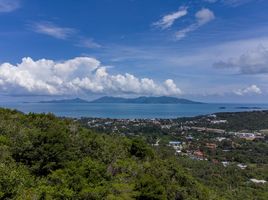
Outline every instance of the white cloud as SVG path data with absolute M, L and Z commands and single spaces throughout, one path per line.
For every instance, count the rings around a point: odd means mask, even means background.
M 84 39 L 80 40 L 78 44 L 77 45 L 77 46 L 91 49 L 92 48 L 100 48 L 101 46 L 101 45 L 97 43 L 92 39 Z
M 102 46 L 93 40 L 94 39 L 83 37 L 76 33 L 78 32 L 76 29 L 64 27 L 61 27 L 51 22 L 40 22 L 38 23 L 32 23 L 30 27 L 34 32 L 47 35 L 55 38 L 65 40 L 65 39 L 69 39 L 74 42 L 74 45 L 78 47 L 89 48 L 99 48 Z M 76 42 L 74 41 L 75 39 L 76 41 Z
M 187 36 L 188 33 L 194 31 L 199 28 L 198 24 L 193 24 L 189 26 L 176 32 L 175 34 L 176 40 L 180 40 Z
M 258 48 L 252 51 L 249 51 L 237 57 L 234 57 L 230 58 L 225 61 L 221 61 L 214 63 L 214 67 L 219 68 L 229 68 L 233 69 L 238 70 L 239 73 L 246 74 L 259 74 L 268 73 L 268 51 L 265 47 L 261 46 L 258 47 Z
M 0 64 L 0 91 L 9 94 L 58 95 L 69 95 L 86 93 L 113 94 L 128 94 L 151 95 L 162 95 L 177 96 L 181 94 L 181 91 L 171 79 L 166 80 L 163 84 L 157 84 L 154 80 L 147 78 L 138 78 L 131 74 L 119 74 L 113 75 L 108 73 L 106 67 L 101 65 L 99 61 L 93 58 L 87 57 L 76 57 L 76 58 L 60 62 L 56 62 L 52 60 L 42 59 L 35 61 L 28 57 L 29 58 L 23 58 L 21 63 L 14 65 L 7 63 Z
M 257 86 L 255 85 L 251 85 L 251 86 L 241 89 L 234 91 L 234 93 L 241 96 L 251 94 L 262 94 L 262 93 L 261 89 Z
M 206 8 L 204 8 L 200 10 L 196 13 L 195 17 L 196 15 L 197 22 L 200 26 L 205 24 L 211 21 L 215 18 L 214 13 L 210 10 Z
M 165 29 L 171 27 L 176 20 L 186 15 L 187 15 L 188 11 L 187 13 L 187 7 L 180 7 L 178 11 L 176 12 L 171 13 L 162 17 L 162 19 L 152 24 L 155 25 L 153 26 L 159 27 L 163 29 Z
M 32 27 L 33 31 L 35 31 L 35 32 L 51 36 L 58 39 L 66 39 L 72 35 L 75 31 L 75 30 L 71 28 L 61 27 L 54 24 L 50 22 L 41 22 L 37 23 L 34 23 Z
M 11 12 L 19 8 L 20 6 L 20 1 L 18 0 L 0 0 L 0 13 L 3 12 Z
M 183 29 L 176 32 L 175 35 L 177 40 L 179 40 L 185 37 L 188 33 L 196 30 L 202 26 L 206 24 L 214 19 L 215 19 L 215 17 L 214 13 L 210 10 L 206 8 L 204 8 L 200 10 L 195 14 L 196 22 Z

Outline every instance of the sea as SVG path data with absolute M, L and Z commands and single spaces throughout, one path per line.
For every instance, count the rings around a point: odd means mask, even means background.
M 112 103 L 28 103 L 22 102 L 18 103 L 13 102 L 11 103 L 0 103 L 0 107 L 15 109 L 21 111 L 25 113 L 33 112 L 34 113 L 52 113 L 56 115 L 56 116 L 77 118 L 86 117 L 106 118 L 127 119 L 148 119 L 161 118 L 165 119 L 169 118 L 188 117 L 211 114 L 221 112 L 237 112 L 259 110 L 268 110 L 268 104 L 222 104 L 211 103 L 205 104 L 134 104 Z

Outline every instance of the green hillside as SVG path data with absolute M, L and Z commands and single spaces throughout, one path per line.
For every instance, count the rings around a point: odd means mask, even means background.
M 128 139 L 124 137 L 95 134 L 89 130 L 84 129 L 71 120 L 65 120 L 59 119 L 50 114 L 31 114 L 25 115 L 16 111 L 0 109 L 0 116 L 0 199 L 144 199 L 219 199 L 214 193 L 196 180 L 180 166 L 178 162 L 172 157 L 164 159 L 141 140 L 137 139 Z
M 255 185 L 247 181 L 251 174 L 266 174 L 267 168 L 252 172 L 238 170 L 236 167 L 226 168 L 203 161 L 190 160 L 189 158 L 179 158 L 174 155 L 174 151 L 164 146 L 155 149 L 147 144 L 138 136 L 128 138 L 117 135 L 96 133 L 89 129 L 83 128 L 75 120 L 58 118 L 51 114 L 25 114 L 15 111 L 0 108 L 0 199 L 18 199 L 22 200 L 33 199 L 104 199 L 129 200 L 133 199 L 142 200 L 187 200 L 198 199 L 202 200 L 237 199 L 267 199 L 267 185 Z

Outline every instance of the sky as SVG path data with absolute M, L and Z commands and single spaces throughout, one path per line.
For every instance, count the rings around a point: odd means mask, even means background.
M 87 99 L 93 99 L 104 95 L 129 97 L 140 96 L 171 96 L 209 102 L 221 102 L 268 103 L 268 0 L 78 0 L 0 0 L 0 101 L 19 101 L 27 99 L 54 99 L 79 97 Z

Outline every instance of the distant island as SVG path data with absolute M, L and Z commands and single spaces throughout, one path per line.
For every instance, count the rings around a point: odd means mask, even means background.
M 113 97 L 106 96 L 90 102 L 93 103 L 125 103 L 144 104 L 202 104 L 201 102 L 197 102 L 186 99 L 171 97 L 164 96 L 158 97 L 143 97 L 133 98 L 129 98 Z
M 57 100 L 45 101 L 41 101 L 37 103 L 90 103 L 90 102 L 79 98 L 76 98 L 72 99 L 65 99 Z
M 92 101 L 89 101 L 78 98 L 72 99 L 55 100 L 49 101 L 41 101 L 38 103 L 124 103 L 143 104 L 202 104 L 204 103 L 189 100 L 187 99 L 172 97 L 163 96 L 159 97 L 147 97 L 129 98 L 113 97 L 107 96 L 105 96 Z

